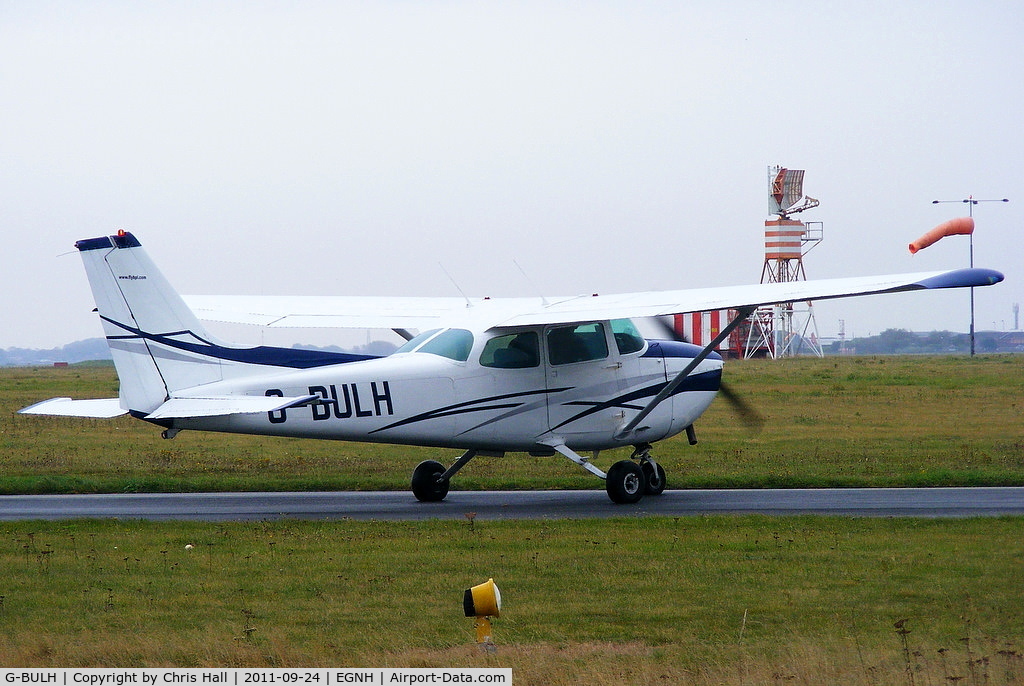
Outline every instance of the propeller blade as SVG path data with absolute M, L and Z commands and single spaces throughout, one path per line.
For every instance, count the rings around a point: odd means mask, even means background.
M 668 340 L 672 340 L 680 342 L 689 343 L 689 341 L 674 328 L 673 324 L 669 323 L 668 319 L 664 317 L 652 317 L 649 319 L 659 326 L 665 334 Z
M 748 430 L 758 433 L 763 429 L 765 422 L 765 418 L 761 413 L 729 386 L 725 383 L 721 383 L 719 392 L 732 407 Z
M 742 423 L 751 431 L 760 432 L 765 424 L 765 418 L 761 413 L 727 384 L 723 381 L 720 386 L 719 393 L 732 407 L 739 417 Z M 686 343 L 690 343 L 674 326 L 666 317 L 653 317 L 654 322 L 663 330 L 669 340 Z
M 714 339 L 701 349 L 699 353 L 654 396 L 615 436 L 622 438 L 627 438 L 640 422 L 662 402 L 673 394 L 675 390 L 702 361 L 724 340 L 729 336 L 733 329 L 737 326 L 755 310 L 754 306 L 740 307 L 736 312 L 735 316 L 726 327 L 722 329 Z

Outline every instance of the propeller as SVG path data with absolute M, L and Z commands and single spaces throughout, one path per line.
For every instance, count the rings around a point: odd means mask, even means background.
M 731 406 L 747 429 L 756 433 L 762 431 L 765 421 L 763 415 L 751 404 L 723 381 L 720 385 L 719 393 Z M 691 344 L 688 340 L 683 336 L 664 317 L 653 317 L 651 318 L 663 331 L 669 340 Z

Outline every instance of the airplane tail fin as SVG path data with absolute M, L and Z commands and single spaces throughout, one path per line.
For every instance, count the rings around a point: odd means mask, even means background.
M 81 255 L 120 382 L 121 405 L 132 412 L 149 413 L 162 404 L 177 390 L 222 380 L 221 360 L 204 352 L 216 345 L 199 321 L 148 256 L 137 239 L 132 234 L 121 231 L 116 235 L 78 241 L 76 245 Z
M 229 391 L 212 389 L 204 402 L 195 401 L 198 387 L 222 381 L 237 380 L 251 375 L 302 369 L 367 360 L 375 356 L 291 348 L 229 346 L 213 338 L 147 255 L 135 235 L 122 231 L 116 235 L 78 241 L 76 245 L 81 255 L 120 382 L 119 408 L 145 418 L 164 418 L 275 411 L 291 403 L 308 401 L 307 397 L 281 398 L 237 398 Z M 26 413 L 77 416 L 116 416 L 110 404 L 59 399 L 35 405 Z M 193 398 L 193 403 L 181 403 L 183 397 Z

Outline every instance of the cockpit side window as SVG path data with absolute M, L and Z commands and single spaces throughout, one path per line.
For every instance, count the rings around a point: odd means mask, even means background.
M 634 324 L 630 319 L 617 319 L 610 322 L 613 335 L 618 350 L 621 355 L 637 352 L 643 349 L 646 343 L 645 339 L 641 336 L 638 330 Z
M 607 358 L 608 354 L 608 348 L 603 325 L 599 323 L 584 324 L 551 328 L 547 334 L 547 341 L 550 364 L 559 365 Z
M 538 367 L 540 363 L 538 334 L 532 331 L 528 331 L 497 336 L 491 339 L 485 344 L 480 357 L 480 364 L 485 367 L 504 369 L 517 369 Z
M 470 331 L 462 329 L 449 329 L 432 338 L 415 350 L 419 353 L 430 353 L 451 359 L 456 361 L 465 362 L 468 358 L 473 345 L 474 339 L 473 335 Z

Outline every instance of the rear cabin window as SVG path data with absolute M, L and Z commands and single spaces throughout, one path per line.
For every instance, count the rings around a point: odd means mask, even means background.
M 551 328 L 547 334 L 547 342 L 550 364 L 559 365 L 602 359 L 608 357 L 608 348 L 603 325 L 599 323 L 588 323 L 579 325 Z
M 481 353 L 480 364 L 485 367 L 504 369 L 517 369 L 538 367 L 540 363 L 538 335 L 534 332 L 520 332 L 494 337 L 486 343 Z

